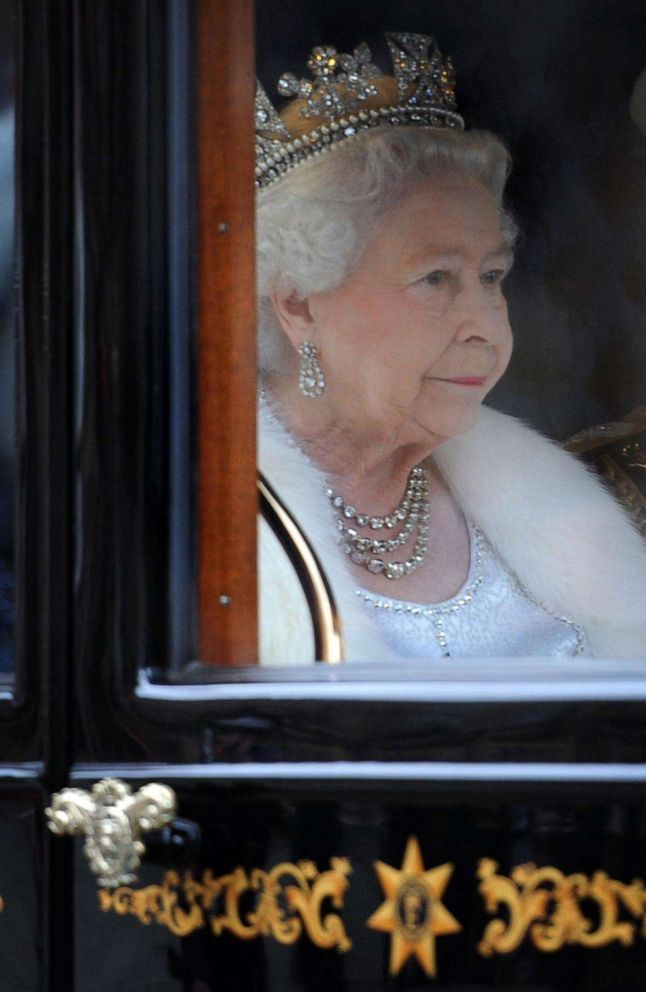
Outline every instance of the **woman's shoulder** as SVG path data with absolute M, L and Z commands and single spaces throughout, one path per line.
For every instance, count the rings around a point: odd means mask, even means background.
M 633 644 L 646 644 L 643 604 L 646 599 L 646 546 L 624 510 L 587 466 L 554 442 L 514 418 L 484 407 L 478 423 L 471 431 L 447 443 L 437 453 L 437 462 L 462 509 L 477 522 L 498 552 L 535 596 L 556 610 L 576 617 L 595 639 L 595 655 L 634 657 Z M 625 637 L 626 650 L 617 645 L 617 640 Z
M 519 419 L 483 406 L 476 426 L 466 433 L 450 440 L 435 453 L 435 460 L 453 489 L 457 489 L 469 506 L 474 499 L 479 507 L 491 503 L 498 508 L 502 500 L 514 501 L 522 509 L 528 499 L 534 512 L 539 502 L 549 513 L 551 507 L 562 506 L 564 502 L 585 500 L 599 503 L 605 509 L 613 502 L 588 467 L 558 444 Z

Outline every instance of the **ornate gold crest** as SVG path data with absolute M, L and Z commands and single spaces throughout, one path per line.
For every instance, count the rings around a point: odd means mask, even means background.
M 390 974 L 398 974 L 409 957 L 416 957 L 428 977 L 437 974 L 435 937 L 460 932 L 462 927 L 441 901 L 454 869 L 452 864 L 446 863 L 430 870 L 425 870 L 417 837 L 411 836 L 408 840 L 402 866 L 400 870 L 381 862 L 375 862 L 376 872 L 386 899 L 379 908 L 367 921 L 367 925 L 373 929 L 391 933 Z
M 146 784 L 133 794 L 131 787 L 121 780 L 106 778 L 94 784 L 91 792 L 78 788 L 67 788 L 53 795 L 51 806 L 45 810 L 49 829 L 57 835 L 85 835 L 84 853 L 100 886 L 115 887 L 135 880 L 145 847 L 140 834 L 162 828 L 174 819 L 176 811 L 176 795 L 170 787 L 157 783 Z

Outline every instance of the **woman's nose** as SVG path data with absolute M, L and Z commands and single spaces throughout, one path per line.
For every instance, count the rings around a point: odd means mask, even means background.
M 458 306 L 456 336 L 459 341 L 492 344 L 497 344 L 506 336 L 508 326 L 506 303 L 501 295 L 492 296 L 492 292 L 490 288 L 479 287 L 464 292 Z

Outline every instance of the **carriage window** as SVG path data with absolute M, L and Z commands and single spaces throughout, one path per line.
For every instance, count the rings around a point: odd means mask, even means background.
M 14 245 L 14 156 L 13 25 L 14 11 L 12 3 L 2 3 L 0 7 L 0 678 L 13 670 L 14 574 L 13 527 L 14 472 L 15 460 L 15 376 L 14 331 L 12 300 Z
M 277 498 L 296 530 L 294 542 L 323 564 L 344 629 L 347 657 L 359 660 L 470 655 L 638 657 L 644 643 L 636 609 L 619 619 L 610 607 L 610 584 L 627 604 L 641 581 L 638 538 L 609 501 L 524 424 L 572 450 L 602 475 L 641 531 L 646 531 L 646 374 L 644 266 L 646 255 L 646 80 L 640 43 L 646 15 L 639 5 L 602 3 L 597 21 L 583 20 L 588 44 L 579 42 L 585 0 L 544 4 L 540 26 L 529 8 L 500 24 L 485 7 L 459 1 L 414 8 L 402 34 L 375 23 L 374 10 L 357 3 L 342 23 L 318 4 L 305 4 L 286 30 L 281 3 L 262 0 L 256 8 L 257 72 L 263 88 L 257 95 L 258 275 L 260 464 L 269 486 L 262 500 Z M 212 664 L 255 664 L 255 573 L 251 564 L 254 454 L 251 432 L 255 370 L 249 347 L 253 313 L 250 177 L 254 168 L 249 117 L 251 46 L 245 6 L 216 27 L 206 4 L 198 4 L 198 171 L 200 447 L 199 560 L 200 658 Z M 307 662 L 317 653 L 298 567 L 287 559 L 279 529 L 260 537 L 260 663 L 271 667 Z M 601 600 L 585 562 L 599 539 L 605 543 Z M 633 580 L 623 577 L 613 557 L 619 544 L 635 551 Z M 493 588 L 502 589 L 512 612 L 489 624 Z M 612 45 L 604 87 L 599 87 L 595 53 L 600 42 Z M 538 549 L 551 546 L 555 532 L 560 555 L 525 553 L 530 536 Z M 374 176 L 353 149 L 370 141 Z M 512 79 L 501 70 L 505 52 L 519 52 Z M 599 610 L 607 612 L 606 633 L 594 630 Z M 507 148 L 513 164 L 503 200 Z M 484 395 L 495 413 L 476 414 Z M 227 93 L 215 113 L 211 93 Z
M 611 3 L 604 8 L 617 33 L 617 61 L 602 94 L 596 86 L 592 47 L 575 44 L 576 22 L 548 3 L 545 34 L 530 29 L 531 12 L 494 27 L 485 5 L 439 4 L 419 15 L 407 34 L 378 32 L 361 12 L 341 33 L 333 18 L 298 22 L 285 46 L 274 29 L 276 7 L 259 5 L 260 137 L 258 217 L 259 357 L 262 386 L 260 444 L 268 478 L 292 509 L 327 569 L 345 627 L 348 658 L 375 650 L 388 657 L 599 655 L 622 649 L 602 637 L 591 643 L 583 619 L 596 598 L 576 545 L 595 546 L 604 517 L 612 530 L 615 508 L 590 510 L 594 494 L 567 464 L 551 460 L 551 448 L 524 425 L 573 448 L 606 476 L 642 531 L 646 518 L 644 498 L 646 366 L 644 293 L 646 174 L 643 55 L 631 35 L 637 8 L 626 6 L 617 22 Z M 311 644 L 296 639 L 304 624 L 274 548 L 261 544 L 261 622 L 274 627 L 274 660 L 311 652 Z M 519 62 L 522 90 L 502 75 L 496 45 L 517 52 L 523 43 L 532 49 Z M 547 548 L 560 527 L 567 536 L 561 560 L 533 560 L 528 534 Z M 579 603 L 558 587 L 567 569 L 577 570 Z M 513 164 L 504 199 L 499 198 L 506 146 Z M 554 572 L 553 599 L 543 604 L 542 580 Z M 336 512 L 326 531 L 324 486 Z M 469 158 L 475 147 L 489 165 L 478 172 Z M 471 295 L 470 280 L 476 276 L 489 294 Z M 494 587 L 510 606 L 494 608 Z M 493 412 L 475 414 L 484 397 Z M 551 85 L 543 86 L 541 74 L 549 64 Z M 604 569 L 614 568 L 609 545 Z M 372 155 L 358 155 L 359 141 Z M 530 472 L 543 459 L 542 474 Z

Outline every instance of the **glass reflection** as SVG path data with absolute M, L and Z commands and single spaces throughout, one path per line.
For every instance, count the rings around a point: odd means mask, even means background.
M 14 149 L 13 32 L 14 4 L 5 3 L 0 6 L 0 673 L 10 671 L 13 666 L 14 581 L 13 568 L 13 479 L 15 436 L 15 376 L 14 331 L 12 308 L 12 294 L 14 243 Z

